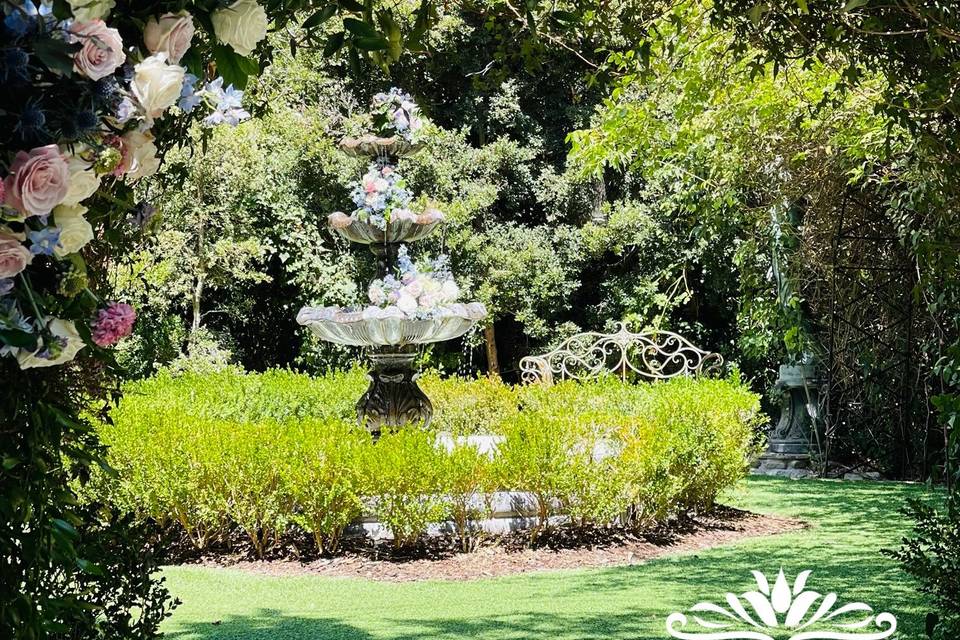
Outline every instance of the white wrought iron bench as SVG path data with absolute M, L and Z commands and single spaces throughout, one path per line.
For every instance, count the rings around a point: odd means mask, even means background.
M 613 333 L 585 332 L 571 336 L 550 352 L 540 355 L 526 356 L 520 360 L 521 380 L 526 383 L 540 382 L 550 384 L 559 379 L 585 380 L 613 373 L 625 380 L 636 376 L 653 380 L 670 378 L 682 375 L 693 376 L 705 375 L 721 370 L 723 359 L 719 354 L 702 350 L 680 335 L 669 331 L 647 331 L 636 333 L 629 331 L 624 323 L 620 322 L 618 331 Z

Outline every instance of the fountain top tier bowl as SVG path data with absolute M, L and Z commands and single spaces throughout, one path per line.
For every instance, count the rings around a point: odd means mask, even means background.
M 339 344 L 353 346 L 402 346 L 440 342 L 456 338 L 464 334 L 476 323 L 486 317 L 487 311 L 482 303 L 472 302 L 467 304 L 455 303 L 439 308 L 428 318 L 409 317 L 393 305 L 385 308 L 369 307 L 361 311 L 351 311 L 333 307 L 303 308 L 297 316 L 298 323 L 308 327 L 321 339 Z

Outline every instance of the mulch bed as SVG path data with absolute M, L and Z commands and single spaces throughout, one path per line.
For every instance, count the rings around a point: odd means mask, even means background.
M 459 581 L 533 572 L 592 567 L 610 567 L 636 564 L 665 555 L 707 549 L 750 538 L 796 531 L 808 527 L 803 521 L 767 515 L 761 515 L 726 507 L 719 507 L 708 514 L 673 522 L 655 531 L 638 536 L 618 529 L 574 533 L 564 528 L 544 536 L 531 548 L 527 534 L 516 534 L 488 539 L 472 553 L 458 553 L 452 540 L 431 537 L 421 548 L 401 554 L 393 550 L 388 540 L 375 545 L 365 540 L 349 540 L 340 554 L 331 558 L 304 557 L 297 550 L 302 546 L 293 541 L 276 550 L 270 559 L 253 560 L 249 553 L 216 553 L 180 559 L 186 563 L 229 568 L 272 576 L 312 575 L 359 578 L 393 582 L 432 580 Z

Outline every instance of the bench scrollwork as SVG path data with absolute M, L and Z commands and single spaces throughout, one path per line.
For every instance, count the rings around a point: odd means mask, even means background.
M 622 321 L 615 333 L 588 332 L 577 334 L 566 339 L 556 349 L 544 354 L 523 357 L 520 362 L 521 378 L 525 383 L 542 382 L 546 383 L 566 379 L 585 380 L 612 373 L 625 380 L 636 376 L 653 380 L 670 378 L 682 375 L 693 376 L 706 375 L 721 370 L 723 359 L 719 354 L 702 350 L 680 335 L 669 331 L 630 332 Z

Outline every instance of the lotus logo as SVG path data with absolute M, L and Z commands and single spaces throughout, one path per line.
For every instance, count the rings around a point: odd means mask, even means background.
M 837 599 L 835 592 L 822 595 L 814 591 L 804 590 L 811 571 L 803 571 L 797 576 L 791 589 L 781 568 L 772 589 L 765 575 L 757 571 L 752 572 L 756 580 L 758 590 L 745 592 L 740 597 L 732 593 L 726 593 L 726 603 L 729 609 L 709 602 L 701 602 L 690 608 L 693 629 L 685 631 L 689 621 L 687 615 L 679 612 L 672 613 L 667 619 L 666 627 L 670 637 L 685 640 L 775 640 L 774 636 L 791 640 L 882 640 L 890 637 L 896 632 L 897 620 L 893 615 L 885 612 L 875 615 L 871 606 L 859 602 L 846 604 L 834 609 Z

